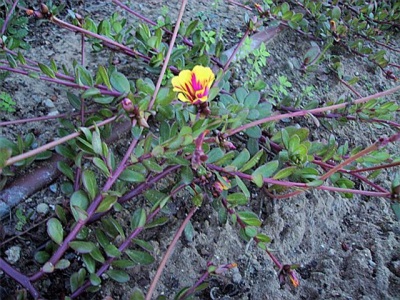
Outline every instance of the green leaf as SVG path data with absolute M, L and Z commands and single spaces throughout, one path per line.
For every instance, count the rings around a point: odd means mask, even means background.
M 158 163 L 156 162 L 152 159 L 150 159 L 142 161 L 142 164 L 150 171 L 157 173 L 161 173 L 163 171 L 163 167 Z
M 91 242 L 79 241 L 73 241 L 69 243 L 69 245 L 70 247 L 79 253 L 90 253 L 94 248 L 95 250 L 96 246 L 95 244 Z
M 82 268 L 77 272 L 73 273 L 70 278 L 71 293 L 78 289 L 81 285 L 83 285 L 86 275 L 86 270 L 83 268 Z
M 192 169 L 188 167 L 184 167 L 182 168 L 181 169 L 181 182 L 184 184 L 190 184 L 193 180 L 194 177 Z
M 232 161 L 231 165 L 236 167 L 239 169 L 247 162 L 249 161 L 250 157 L 250 153 L 247 149 L 243 149 L 243 151 L 239 153 L 239 155 Z
M 118 248 L 114 245 L 112 244 L 108 244 L 108 246 L 107 244 L 105 248 L 104 246 L 104 251 L 105 251 L 108 257 L 118 257 L 122 254 L 121 253 Z
M 245 233 L 248 237 L 253 238 L 257 235 L 257 228 L 256 228 L 252 226 L 246 226 L 245 229 Z
M 331 16 L 333 19 L 340 20 L 341 15 L 341 11 L 339 7 L 338 6 L 334 6 L 334 7 L 331 12 Z
M 100 135 L 100 133 L 97 128 L 97 130 L 93 131 L 92 136 L 92 148 L 95 153 L 99 155 L 102 155 L 102 143 Z
M 39 251 L 34 254 L 34 258 L 38 263 L 43 264 L 49 260 L 51 256 L 50 255 L 48 252 L 44 251 Z
M 258 139 L 262 136 L 262 132 L 259 126 L 254 126 L 250 128 L 249 128 L 244 131 L 250 138 Z
M 84 170 L 82 173 L 82 181 L 85 188 L 88 193 L 90 199 L 93 200 L 96 196 L 98 192 L 98 188 L 95 175 L 93 171 L 89 170 Z
M 43 265 L 42 269 L 44 273 L 50 273 L 54 272 L 54 268 L 55 269 L 53 264 L 52 263 L 48 261 L 49 262 L 47 262 Z
M 189 221 L 185 227 L 184 229 L 184 233 L 187 241 L 192 242 L 195 234 L 195 231 L 193 226 L 191 222 Z
M 57 145 L 55 149 L 57 153 L 65 157 L 70 159 L 74 159 L 76 155 L 72 149 L 68 146 L 62 145 Z
M 130 92 L 130 84 L 128 80 L 122 73 L 116 71 L 112 73 L 110 78 L 110 82 L 113 88 L 119 92 L 126 94 Z
M 191 35 L 197 27 L 199 22 L 199 20 L 195 20 L 191 22 L 186 29 L 185 33 L 184 34 L 185 38 L 186 37 L 192 36 Z
M 260 234 L 262 233 L 258 234 L 257 233 L 256 237 L 259 241 L 260 242 L 270 243 L 271 242 L 271 238 L 264 234 Z
M 95 260 L 101 263 L 104 263 L 105 259 L 102 254 L 100 250 L 97 247 L 95 248 L 90 252 L 90 256 Z
M 240 177 L 236 176 L 235 175 L 235 179 L 237 184 L 247 199 L 251 198 L 250 197 L 250 193 L 247 187 L 243 181 L 242 181 Z
M 318 187 L 322 185 L 323 185 L 324 181 L 322 180 L 315 180 L 306 184 L 308 185 L 306 186 L 311 187 Z
M 248 94 L 247 90 L 242 87 L 240 87 L 236 89 L 235 94 L 236 98 L 240 103 L 244 103 L 245 99 Z
M 12 149 L 8 148 L 0 148 L 0 169 L 4 167 L 8 159 L 11 157 L 12 153 Z
M 225 153 L 225 152 L 218 147 L 213 149 L 207 154 L 208 156 L 207 163 L 213 163 L 224 157 Z
M 124 283 L 129 281 L 130 279 L 129 275 L 124 271 L 120 270 L 108 270 L 106 273 L 110 278 L 120 283 Z
M 95 286 L 100 286 L 101 282 L 101 278 L 95 273 L 91 273 L 89 277 L 89 279 L 92 285 Z
M 129 298 L 129 300 L 145 300 L 145 297 L 143 292 L 137 287 L 135 287 Z
M 101 91 L 97 88 L 93 87 L 91 87 L 88 89 L 83 93 L 82 93 L 81 97 L 84 99 L 90 98 L 98 95 L 101 95 Z
M 102 201 L 96 211 L 96 213 L 105 212 L 111 209 L 116 202 L 117 202 L 118 198 L 119 197 L 115 196 L 107 195 Z
M 265 178 L 270 178 L 272 174 L 276 171 L 279 165 L 279 162 L 275 160 L 270 162 L 265 165 L 263 165 L 256 169 L 252 174 L 253 177 L 257 178 L 259 184 L 259 175 L 261 175 L 263 180 Z M 259 186 L 257 183 L 256 184 Z
M 256 91 L 251 91 L 246 97 L 244 101 L 245 108 L 246 107 L 251 108 L 255 108 L 258 103 L 259 103 L 260 99 L 260 93 Z
M 296 170 L 297 168 L 296 166 L 292 166 L 279 170 L 273 177 L 273 179 L 277 179 L 275 180 L 286 178 L 293 174 Z
M 74 192 L 71 197 L 70 200 L 70 205 L 71 211 L 75 219 L 75 220 L 79 220 L 81 216 L 81 210 L 85 211 L 89 205 L 89 201 L 85 192 L 81 190 L 77 190 L 79 191 Z
M 110 91 L 112 89 L 109 76 L 108 75 L 106 68 L 104 66 L 100 65 L 98 70 L 98 74 L 100 77 L 102 81 L 107 87 Z
M 144 265 L 148 265 L 154 262 L 154 258 L 149 254 L 146 252 L 134 250 L 126 250 L 126 254 L 128 255 L 131 260 L 138 264 Z
M 111 175 L 109 170 L 105 162 L 101 159 L 97 157 L 94 157 L 93 160 L 94 165 L 100 169 L 104 174 L 105 176 L 109 177 Z
M 396 216 L 398 221 L 400 220 L 400 203 L 395 202 L 397 203 L 392 203 L 391 207 L 393 211 Z
M 67 92 L 67 98 L 69 102 L 72 106 L 74 108 L 78 110 L 82 109 L 81 108 L 81 99 L 77 96 L 76 95 L 69 92 Z
M 143 208 L 139 208 L 132 214 L 131 223 L 131 229 L 133 230 L 139 227 L 143 227 L 145 225 L 146 221 L 146 213 L 144 209 Z
M 164 225 L 165 224 L 169 221 L 169 218 L 167 217 L 161 217 L 156 219 L 155 219 L 149 223 L 147 224 L 146 224 L 145 228 L 147 229 L 155 227 Z
M 240 218 L 246 225 L 259 227 L 262 223 L 258 218 L 258 216 L 254 213 L 250 211 L 240 211 L 242 212 L 238 212 L 237 214 Z
M 63 239 L 63 227 L 61 223 L 58 219 L 54 218 L 52 218 L 47 221 L 47 230 L 48 234 L 53 241 L 57 244 L 59 245 L 62 243 Z
M 81 86 L 87 86 L 92 87 L 93 85 L 93 80 L 92 76 L 89 71 L 85 68 L 79 65 L 78 64 L 75 68 L 75 81 Z
M 172 90 L 174 89 L 163 87 L 165 88 L 161 88 L 158 93 L 156 99 L 156 104 L 162 106 L 166 106 L 170 104 L 175 98 L 176 94 L 177 93 Z
M 66 259 L 62 259 L 55 265 L 55 269 L 63 270 L 68 268 L 70 265 L 70 261 Z
M 115 268 L 119 268 L 123 269 L 130 268 L 134 267 L 136 264 L 130 260 L 126 259 L 122 259 L 124 260 L 115 260 L 112 262 L 112 266 Z
M 86 253 L 82 255 L 83 262 L 85 265 L 85 266 L 89 273 L 95 273 L 96 268 L 96 264 L 95 261 L 91 255 L 87 253 Z
M 62 172 L 66 177 L 72 181 L 74 180 L 74 174 L 72 169 L 67 163 L 63 161 L 59 161 L 57 164 L 57 166 L 58 170 Z
M 246 163 L 245 164 L 240 170 L 242 172 L 244 172 L 252 168 L 258 163 L 261 158 L 263 154 L 263 150 L 260 150 Z
M 131 182 L 144 182 L 146 179 L 146 177 L 142 174 L 138 172 L 128 169 L 127 169 L 123 171 L 119 177 L 120 180 Z
M 240 193 L 232 193 L 234 194 L 229 194 L 226 199 L 227 199 L 228 203 L 232 206 L 244 205 L 247 204 L 248 200 L 246 196 L 244 194 Z
M 38 64 L 38 65 L 42 72 L 48 76 L 48 77 L 52 78 L 56 78 L 54 71 L 49 67 L 43 64 L 39 63 Z

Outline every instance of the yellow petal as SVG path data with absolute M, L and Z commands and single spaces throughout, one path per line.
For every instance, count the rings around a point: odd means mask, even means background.
M 192 102 L 184 95 L 186 94 L 180 93 L 178 95 L 178 99 L 183 102 Z
M 210 88 L 215 78 L 215 76 L 211 69 L 212 68 L 200 66 L 195 66 L 193 70 L 194 75 L 195 74 L 197 81 L 201 83 L 203 87 L 208 87 Z

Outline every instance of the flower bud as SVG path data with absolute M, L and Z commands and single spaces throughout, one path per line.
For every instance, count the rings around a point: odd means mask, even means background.
M 39 19 L 43 19 L 44 17 L 42 13 L 38 11 L 34 11 L 34 16 Z
M 236 148 L 234 144 L 233 143 L 228 141 L 224 141 L 223 146 L 225 149 L 230 150 L 235 150 Z
M 44 4 L 42 3 L 40 6 L 41 12 L 44 14 L 48 14 L 49 12 L 49 11 L 48 7 Z
M 122 106 L 125 111 L 129 113 L 134 111 L 134 107 L 132 101 L 128 98 L 124 98 L 121 102 Z

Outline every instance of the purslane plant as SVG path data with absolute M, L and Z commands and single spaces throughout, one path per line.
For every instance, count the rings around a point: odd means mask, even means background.
M 219 214 L 240 227 L 239 235 L 246 241 L 253 241 L 270 257 L 277 268 L 280 284 L 285 283 L 287 277 L 292 285 L 298 286 L 299 280 L 292 264 L 282 264 L 268 248 L 269 237 L 262 233 L 261 221 L 256 214 L 244 208 L 251 199 L 250 189 L 262 188 L 273 198 L 291 197 L 311 189 L 319 189 L 341 193 L 348 197 L 357 194 L 398 199 L 400 182 L 394 178 L 391 187 L 380 186 L 361 173 L 399 166 L 400 160 L 396 155 L 382 150 L 389 144 L 398 142 L 400 135 L 398 131 L 390 136 L 381 138 L 368 147 L 351 149 L 347 144 L 339 145 L 332 135 L 326 143 L 310 141 L 308 128 L 278 126 L 281 119 L 309 117 L 319 120 L 330 118 L 346 121 L 360 118 L 367 123 L 381 123 L 398 130 L 398 125 L 394 119 L 399 109 L 398 102 L 380 100 L 399 92 L 400 86 L 378 93 L 346 102 L 340 100 L 323 107 L 294 108 L 281 105 L 278 94 L 274 102 L 269 100 L 270 91 L 265 93 L 240 87 L 232 91 L 230 85 L 230 64 L 243 42 L 259 25 L 256 19 L 249 20 L 248 28 L 230 57 L 217 57 L 198 51 L 200 47 L 190 40 L 199 33 L 196 22 L 180 26 L 186 1 L 182 1 L 181 9 L 174 30 L 158 27 L 156 23 L 140 15 L 118 1 L 112 1 L 151 26 L 141 23 L 136 29 L 128 25 L 130 21 L 115 14 L 99 23 L 71 12 L 73 23 L 58 19 L 55 7 L 43 5 L 38 10 L 20 9 L 30 15 L 81 34 L 96 52 L 108 48 L 136 58 L 155 75 L 156 84 L 149 78 L 129 79 L 114 66 L 100 66 L 94 75 L 76 62 L 60 69 L 53 61 L 48 65 L 29 59 L 9 48 L 8 39 L 3 39 L 0 61 L 0 69 L 73 88 L 68 97 L 71 106 L 80 111 L 80 123 L 67 118 L 60 119 L 59 139 L 28 151 L 30 144 L 15 143 L 10 139 L 0 138 L 0 168 L 6 182 L 12 186 L 12 177 L 20 166 L 30 167 L 34 159 L 54 148 L 65 160 L 57 161 L 57 168 L 63 175 L 63 191 L 68 201 L 55 207 L 54 215 L 46 221 L 46 227 L 49 238 L 44 249 L 36 253 L 35 259 L 42 267 L 28 276 L 0 258 L 0 268 L 27 290 L 36 299 L 43 296 L 34 284 L 46 275 L 70 268 L 70 297 L 75 298 L 87 291 L 94 292 L 99 290 L 105 275 L 121 284 L 131 279 L 127 269 L 137 264 L 147 265 L 154 262 L 152 244 L 138 238 L 141 231 L 163 225 L 168 221 L 161 210 L 182 191 L 192 200 L 185 203 L 189 213 L 179 229 L 154 278 L 146 297 L 150 299 L 169 255 L 185 226 L 206 200 L 211 202 Z M 126 141 L 128 146 L 122 157 L 118 157 L 112 144 L 105 141 L 122 120 L 129 120 L 131 137 Z M 283 5 L 271 10 L 271 15 L 297 31 L 305 29 L 302 19 Z M 182 299 L 204 287 L 202 283 L 211 273 L 219 274 L 237 265 L 233 263 L 216 267 L 210 262 L 205 273 L 193 287 L 187 287 L 177 293 L 177 299 Z M 73 267 L 67 255 L 67 251 L 74 251 L 80 261 Z M 129 214 L 129 221 L 121 224 L 115 213 Z M 354 187 L 360 180 L 372 190 L 359 190 Z M 3 24 L 4 29 L 19 1 L 15 2 Z M 257 6 L 255 13 L 262 17 L 267 14 L 265 8 Z M 141 206 L 136 203 L 137 196 L 145 197 L 147 205 Z M 165 189 L 158 186 L 170 177 L 174 178 Z M 164 85 L 167 70 L 176 75 Z M 136 208 L 132 214 L 124 207 L 128 204 Z M 331 17 L 339 17 L 332 9 Z M 313 57 L 310 62 L 314 63 L 318 58 Z

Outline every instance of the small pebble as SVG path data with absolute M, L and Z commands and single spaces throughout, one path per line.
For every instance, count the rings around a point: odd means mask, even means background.
M 58 192 L 57 191 L 57 184 L 53 184 L 49 186 L 50 191 L 52 191 L 54 193 Z
M 54 110 L 50 112 L 49 111 L 48 116 L 55 116 L 60 114 L 58 110 Z
M 45 215 L 48 213 L 49 209 L 49 208 L 48 204 L 44 203 L 41 203 L 37 205 L 36 209 L 37 213 Z
M 55 108 L 55 104 L 49 99 L 47 99 L 43 101 L 43 104 L 48 108 Z
M 376 267 L 376 263 L 372 260 L 369 260 L 368 263 L 370 267 L 375 268 Z
M 235 272 L 232 277 L 232 281 L 236 284 L 238 284 L 242 282 L 242 276 L 239 272 Z
M 15 264 L 20 258 L 21 248 L 18 246 L 12 246 L 12 247 L 5 251 L 5 253 L 7 256 L 7 261 L 12 264 Z

